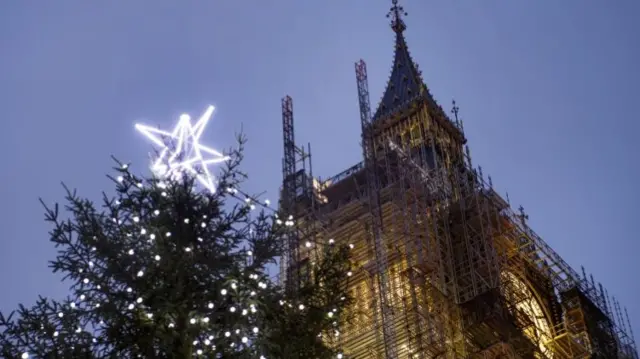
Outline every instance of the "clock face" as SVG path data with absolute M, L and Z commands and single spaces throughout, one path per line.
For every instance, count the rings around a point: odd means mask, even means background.
M 539 351 L 536 356 L 540 358 L 552 358 L 553 354 L 545 344 L 549 342 L 551 338 L 551 331 L 548 319 L 545 315 L 541 305 L 536 298 L 532 290 L 521 280 L 515 275 L 510 272 L 503 272 L 501 278 L 504 284 L 503 289 L 503 293 L 508 302 L 516 304 L 510 310 L 517 310 L 529 319 L 529 324 L 523 330 L 524 334 L 538 347 Z

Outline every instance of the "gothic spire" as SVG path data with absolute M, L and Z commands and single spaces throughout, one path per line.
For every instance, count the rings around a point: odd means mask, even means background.
M 395 33 L 395 50 L 393 68 L 382 99 L 373 117 L 374 120 L 385 116 L 408 105 L 416 98 L 421 95 L 424 89 L 423 81 L 419 72 L 409 53 L 403 33 L 406 27 L 402 17 L 407 15 L 402 6 L 398 5 L 398 0 L 393 0 L 390 10 L 386 17 L 391 18 L 391 27 Z

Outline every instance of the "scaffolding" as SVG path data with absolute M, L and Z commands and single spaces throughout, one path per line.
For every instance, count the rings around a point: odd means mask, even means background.
M 458 151 L 459 158 L 435 155 L 442 129 L 432 125 L 425 109 L 412 114 L 413 122 L 398 121 L 390 132 L 373 144 L 377 150 L 374 161 L 353 167 L 349 176 L 339 175 L 321 182 L 322 186 L 307 184 L 308 190 L 297 193 L 321 192 L 310 198 L 322 198 L 297 217 L 297 223 L 316 222 L 322 230 L 307 232 L 298 239 L 300 248 L 308 241 L 318 242 L 320 236 L 353 244 L 357 269 L 350 281 L 350 287 L 355 298 L 354 321 L 341 328 L 342 341 L 347 353 L 356 358 L 493 358 L 504 357 L 581 358 L 602 353 L 601 357 L 637 358 L 629 324 L 622 320 L 622 315 L 612 319 L 613 307 L 595 286 L 579 276 L 528 227 L 524 213 L 516 213 L 472 167 L 468 152 Z M 409 148 L 413 140 L 411 127 L 430 126 L 419 132 L 428 145 L 416 151 Z M 367 166 L 373 167 L 377 200 L 367 183 L 372 176 Z M 359 83 L 363 83 L 364 62 L 357 63 Z M 430 170 L 419 164 L 443 162 Z M 400 139 L 393 142 L 391 134 L 400 134 Z
M 287 221 L 293 224 L 292 230 L 288 231 L 285 246 L 285 255 L 280 262 L 280 278 L 284 279 L 284 283 L 290 296 L 294 296 L 300 285 L 300 267 L 304 265 L 300 253 L 300 244 L 301 238 L 310 237 L 315 221 L 311 220 L 299 220 L 306 217 L 308 210 L 315 208 L 313 192 L 310 184 L 313 177 L 311 162 L 311 149 L 309 143 L 306 148 L 298 146 L 295 141 L 293 110 L 293 102 L 291 96 L 285 96 L 282 100 L 282 113 L 284 156 L 282 161 L 283 177 L 283 185 L 280 198 L 280 209 L 288 215 Z
M 283 266 L 288 281 L 296 281 L 300 274 L 300 265 L 314 255 L 307 244 L 323 242 L 330 238 L 353 246 L 353 260 L 356 266 L 348 286 L 356 302 L 351 309 L 353 321 L 342 324 L 340 342 L 347 358 L 425 359 L 430 358 L 639 358 L 626 311 L 599 285 L 576 272 L 529 227 L 524 209 L 513 210 L 509 202 L 495 191 L 490 176 L 486 180 L 480 168 L 473 165 L 455 102 L 452 121 L 424 86 L 413 86 L 421 79 L 408 54 L 402 33 L 405 27 L 399 16 L 404 12 L 394 1 L 392 26 L 396 32 L 396 57 L 389 85 L 376 114 L 371 116 L 366 66 L 362 60 L 355 64 L 361 118 L 363 161 L 328 179 L 314 179 L 310 171 L 299 174 L 290 166 L 297 152 L 303 163 L 310 151 L 294 151 L 291 98 L 283 99 L 283 128 L 285 132 L 284 193 L 292 194 L 283 201 L 298 229 L 290 241 L 288 258 Z M 294 174 L 301 178 L 294 187 L 288 180 Z

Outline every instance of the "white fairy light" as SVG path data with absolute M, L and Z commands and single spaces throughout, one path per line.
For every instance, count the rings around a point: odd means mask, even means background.
M 208 165 L 227 161 L 229 157 L 212 148 L 200 144 L 200 138 L 214 111 L 214 106 L 209 106 L 205 112 L 196 123 L 192 125 L 190 116 L 186 114 L 180 116 L 178 123 L 171 133 L 141 124 L 136 124 L 135 128 L 155 144 L 161 148 L 159 156 L 152 165 L 152 171 L 159 176 L 172 178 L 181 175 L 185 172 L 195 176 L 202 185 L 211 192 L 215 192 L 215 177 L 209 172 Z M 169 148 L 167 141 L 175 142 L 175 148 Z

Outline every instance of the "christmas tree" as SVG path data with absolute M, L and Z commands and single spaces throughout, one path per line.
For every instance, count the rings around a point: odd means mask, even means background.
M 269 274 L 269 269 L 283 254 L 285 239 L 292 229 L 291 220 L 279 221 L 277 212 L 240 190 L 247 177 L 240 169 L 244 140 L 241 136 L 238 148 L 230 152 L 217 180 L 217 191 L 203 190 L 198 184 L 197 177 L 186 172 L 169 176 L 137 176 L 131 172 L 128 165 L 119 163 L 115 169 L 115 195 L 104 194 L 101 208 L 68 189 L 63 212 L 57 204 L 52 208 L 46 206 L 46 220 L 54 226 L 49 238 L 57 247 L 57 257 L 49 263 L 52 270 L 63 274 L 70 287 L 70 296 L 62 302 L 41 298 L 30 308 L 23 307 L 8 316 L 0 314 L 0 356 L 7 358 L 187 358 L 195 356 L 206 358 L 342 358 L 335 339 L 338 326 L 345 318 L 350 299 L 344 281 L 350 273 L 349 248 L 328 240 L 313 244 L 318 254 L 309 275 L 292 298 Z

